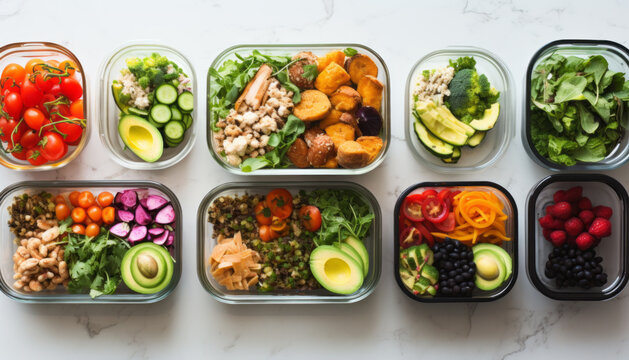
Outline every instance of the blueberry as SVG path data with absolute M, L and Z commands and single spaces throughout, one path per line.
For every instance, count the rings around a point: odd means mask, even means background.
M 452 289 L 448 287 L 442 287 L 444 288 L 440 288 L 440 290 L 442 294 L 442 295 L 447 296 L 451 295 L 452 293 Z

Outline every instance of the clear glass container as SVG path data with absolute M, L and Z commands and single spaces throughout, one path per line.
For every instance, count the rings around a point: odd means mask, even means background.
M 515 132 L 516 112 L 515 90 L 511 73 L 504 62 L 494 54 L 486 50 L 475 47 L 452 46 L 445 49 L 434 51 L 421 58 L 412 68 L 407 80 L 405 94 L 405 135 L 409 146 L 414 156 L 433 170 L 442 173 L 462 173 L 480 170 L 490 166 L 500 159 L 506 150 Z M 428 151 L 420 142 L 414 130 L 413 97 L 414 88 L 423 71 L 441 68 L 448 65 L 450 59 L 454 60 L 466 56 L 472 56 L 476 61 L 477 73 L 486 75 L 491 85 L 501 93 L 498 100 L 500 107 L 499 117 L 493 129 L 489 130 L 481 143 L 473 148 L 466 146 L 461 147 L 461 157 L 457 163 L 446 163 Z
M 182 263 L 182 213 L 180 204 L 174 193 L 162 184 L 151 181 L 26 181 L 13 184 L 4 189 L 0 194 L 0 223 L 3 227 L 0 231 L 0 290 L 11 299 L 26 303 L 81 303 L 92 304 L 115 303 L 152 303 L 162 300 L 171 294 L 177 285 L 181 276 Z M 94 193 L 105 191 L 114 193 L 128 189 L 135 189 L 162 196 L 170 201 L 176 213 L 174 252 L 172 254 L 174 261 L 174 270 L 170 284 L 160 292 L 153 294 L 141 294 L 131 291 L 122 281 L 118 287 L 115 294 L 101 296 L 93 299 L 87 294 L 72 294 L 60 285 L 55 291 L 27 292 L 19 291 L 13 288 L 14 263 L 12 258 L 18 246 L 14 242 L 15 236 L 10 230 L 7 224 L 10 217 L 8 210 L 15 197 L 25 193 L 33 194 L 44 191 L 54 194 L 63 193 L 67 195 L 73 191 L 90 191 Z
M 533 145 L 530 131 L 531 111 L 531 100 L 529 95 L 531 91 L 531 79 L 532 73 L 536 66 L 547 57 L 553 54 L 557 54 L 565 56 L 575 56 L 584 58 L 594 55 L 603 55 L 608 62 L 609 70 L 625 73 L 627 77 L 629 73 L 629 49 L 622 45 L 615 42 L 604 40 L 557 40 L 545 45 L 534 54 L 529 63 L 524 81 L 525 85 L 524 93 L 523 110 L 524 115 L 522 123 L 522 142 L 526 151 L 533 161 L 543 167 L 553 171 L 597 171 L 614 169 L 629 161 L 629 139 L 626 135 L 622 136 L 615 148 L 602 161 L 589 163 L 579 162 L 575 165 L 569 166 L 558 164 L 547 159 L 539 154 Z
M 627 265 L 629 254 L 629 248 L 627 244 L 628 232 L 628 209 L 629 199 L 626 191 L 620 183 L 609 176 L 598 174 L 557 174 L 546 177 L 533 187 L 528 196 L 526 220 L 527 225 L 526 232 L 526 263 L 528 277 L 536 289 L 549 298 L 557 300 L 605 300 L 616 296 L 625 286 L 627 282 Z M 545 208 L 553 203 L 553 194 L 559 190 L 566 190 L 574 186 L 583 186 L 583 196 L 590 198 L 594 206 L 601 205 L 610 206 L 613 210 L 613 214 L 610 220 L 612 224 L 612 235 L 602 239 L 599 245 L 595 248 L 597 255 L 603 258 L 602 265 L 604 272 L 608 274 L 608 282 L 602 287 L 596 287 L 585 289 L 573 287 L 567 288 L 558 288 L 553 279 L 548 278 L 545 274 L 545 266 L 553 245 L 543 237 L 543 230 L 539 224 L 538 219 L 545 215 Z
M 138 170 L 153 170 L 167 168 L 177 163 L 187 156 L 193 147 L 200 122 L 198 118 L 198 93 L 194 69 L 188 58 L 175 49 L 168 46 L 150 43 L 128 44 L 114 51 L 101 66 L 99 84 L 99 136 L 103 144 L 108 150 L 113 160 L 125 167 Z M 119 79 L 120 71 L 126 67 L 126 59 L 132 57 L 147 57 L 153 53 L 159 53 L 178 65 L 191 80 L 192 90 L 194 97 L 194 109 L 191 114 L 193 118 L 192 126 L 185 133 L 184 139 L 178 146 L 165 148 L 160 159 L 155 162 L 146 162 L 133 153 L 130 149 L 126 148 L 118 132 L 119 116 L 121 112 L 114 99 L 111 86 L 113 81 Z
M 482 181 L 471 181 L 467 182 L 426 182 L 413 185 L 405 190 L 398 198 L 394 211 L 394 235 L 393 242 L 394 265 L 393 269 L 395 278 L 402 292 L 415 301 L 426 303 L 478 302 L 487 302 L 496 300 L 503 297 L 511 291 L 517 279 L 518 271 L 518 220 L 517 207 L 515 201 L 509 192 L 501 186 L 492 182 Z M 496 288 L 490 291 L 482 291 L 476 288 L 474 289 L 471 297 L 418 296 L 412 293 L 403 283 L 399 273 L 400 244 L 399 240 L 400 236 L 399 216 L 400 210 L 405 198 L 412 194 L 421 193 L 429 189 L 434 189 L 438 192 L 447 188 L 448 190 L 493 192 L 504 205 L 503 211 L 508 217 L 505 223 L 506 236 L 510 237 L 511 241 L 504 241 L 501 246 L 510 256 L 512 260 L 512 273 L 509 279 Z
M 72 52 L 60 45 L 54 43 L 44 42 L 23 42 L 9 44 L 0 48 L 0 69 L 4 69 L 9 63 L 16 63 L 24 67 L 30 59 L 40 59 L 44 61 L 55 60 L 60 62 L 68 59 L 74 62 L 78 68 L 75 74 L 75 78 L 81 83 L 83 90 L 83 111 L 87 119 L 87 123 L 79 143 L 75 146 L 70 146 L 68 152 L 64 157 L 57 161 L 35 166 L 24 160 L 18 160 L 10 154 L 0 151 L 0 164 L 8 168 L 15 170 L 40 171 L 58 169 L 66 165 L 76 158 L 87 144 L 91 128 L 89 108 L 89 94 L 85 72 L 80 62 Z M 6 142 L 1 146 L 6 147 Z
M 381 274 L 381 231 L 382 223 L 381 210 L 375 197 L 366 189 L 358 184 L 347 182 L 325 182 L 323 186 L 318 182 L 281 182 L 277 183 L 263 182 L 241 182 L 227 183 L 219 186 L 210 191 L 201 202 L 198 212 L 197 227 L 197 273 L 202 286 L 218 301 L 230 304 L 314 304 L 323 303 L 352 303 L 357 302 L 367 297 L 374 291 Z M 213 226 L 208 220 L 208 211 L 213 201 L 221 196 L 229 196 L 249 194 L 257 194 L 266 195 L 269 191 L 279 187 L 284 188 L 293 194 L 301 190 L 310 191 L 323 188 L 332 189 L 350 190 L 356 192 L 370 207 L 375 216 L 368 235 L 363 241 L 369 255 L 370 263 L 369 270 L 360 289 L 351 295 L 341 295 L 333 294 L 323 289 L 303 291 L 293 290 L 260 292 L 256 290 L 242 291 L 230 291 L 216 281 L 211 274 L 208 263 L 212 250 L 217 240 L 212 238 Z
M 384 86 L 380 113 L 383 121 L 383 126 L 380 136 L 383 140 L 383 147 L 376 159 L 365 167 L 353 169 L 338 168 L 334 169 L 318 168 L 309 168 L 303 169 L 292 166 L 288 168 L 266 169 L 261 169 L 251 172 L 242 172 L 239 167 L 231 165 L 221 156 L 216 151 L 218 145 L 210 125 L 212 118 L 210 106 L 207 107 L 207 115 L 206 132 L 208 149 L 216 161 L 229 172 L 240 175 L 355 175 L 367 173 L 374 169 L 384 160 L 389 148 L 391 136 L 390 97 L 390 88 L 389 71 L 383 59 L 373 50 L 363 45 L 357 44 L 292 44 L 288 45 L 239 45 L 231 47 L 222 52 L 211 64 L 211 68 L 219 68 L 226 60 L 237 59 L 237 55 L 249 55 L 252 51 L 257 49 L 264 54 L 288 56 L 292 56 L 301 51 L 309 51 L 318 56 L 322 56 L 331 51 L 347 48 L 357 49 L 358 53 L 367 55 L 374 61 L 378 68 L 378 79 Z M 207 92 L 209 96 L 212 84 L 214 81 L 208 69 L 207 84 Z

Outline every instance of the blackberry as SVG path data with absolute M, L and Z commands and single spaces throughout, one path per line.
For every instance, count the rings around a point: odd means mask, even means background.
M 436 243 L 433 247 L 435 265 L 439 272 L 439 281 L 438 294 L 445 297 L 457 297 L 472 296 L 472 292 L 475 286 L 474 281 L 476 270 L 472 249 L 459 241 L 446 237 L 442 243 Z
M 556 286 L 559 288 L 572 287 L 579 287 L 585 289 L 602 286 L 607 283 L 607 275 L 603 270 L 602 264 L 603 258 L 596 255 L 596 251 L 592 248 L 582 251 L 575 245 L 564 244 L 560 247 L 555 247 L 549 255 L 545 267 L 545 276 L 551 279 L 555 279 Z

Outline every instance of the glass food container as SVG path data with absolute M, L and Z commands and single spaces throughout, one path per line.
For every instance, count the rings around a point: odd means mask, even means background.
M 627 263 L 629 255 L 629 248 L 627 244 L 628 228 L 628 196 L 626 191 L 620 183 L 609 176 L 598 174 L 557 174 L 546 177 L 533 187 L 528 196 L 526 220 L 527 224 L 526 235 L 527 240 L 526 263 L 528 277 L 536 289 L 549 298 L 557 300 L 605 300 L 616 296 L 625 286 L 627 282 Z M 553 246 L 549 241 L 545 240 L 538 219 L 545 215 L 545 208 L 553 203 L 553 194 L 559 190 L 566 190 L 574 186 L 583 186 L 583 196 L 592 199 L 593 206 L 604 205 L 612 208 L 613 214 L 610 220 L 612 224 L 612 235 L 602 239 L 599 245 L 595 247 L 596 254 L 603 258 L 602 264 L 603 270 L 608 276 L 608 282 L 602 287 L 593 287 L 587 290 L 575 287 L 567 287 L 559 288 L 553 279 L 548 278 L 545 273 L 545 266 Z
M 229 164 L 216 150 L 218 145 L 210 125 L 213 118 L 210 106 L 207 107 L 207 117 L 206 132 L 208 149 L 216 161 L 229 172 L 240 175 L 356 175 L 366 173 L 374 169 L 384 160 L 389 147 L 391 136 L 390 97 L 390 88 L 389 71 L 383 59 L 373 50 L 363 45 L 357 44 L 293 44 L 289 45 L 239 45 L 231 47 L 222 52 L 211 64 L 211 68 L 218 69 L 226 60 L 237 59 L 237 55 L 248 55 L 254 50 L 259 50 L 262 54 L 292 56 L 301 51 L 309 51 L 318 56 L 322 56 L 331 51 L 349 48 L 357 50 L 359 54 L 366 54 L 374 61 L 378 68 L 378 79 L 384 86 L 384 91 L 382 95 L 382 103 L 380 111 L 383 123 L 380 135 L 383 141 L 383 146 L 378 156 L 367 166 L 355 169 L 337 168 L 333 169 L 319 168 L 309 168 L 303 169 L 295 167 L 270 169 L 265 168 L 249 172 L 242 172 L 239 167 Z M 208 98 L 212 92 L 211 87 L 215 80 L 208 70 L 207 85 Z
M 516 95 L 511 73 L 504 62 L 494 54 L 482 48 L 454 46 L 432 52 L 423 57 L 413 66 L 407 80 L 405 94 L 405 136 L 412 153 L 420 161 L 435 171 L 443 173 L 462 173 L 480 170 L 490 166 L 499 160 L 506 150 L 515 132 Z M 457 163 L 447 163 L 427 150 L 419 140 L 414 128 L 415 118 L 413 114 L 413 92 L 418 79 L 424 70 L 438 69 L 448 65 L 450 59 L 454 60 L 466 56 L 474 57 L 478 74 L 485 74 L 489 80 L 491 86 L 500 92 L 498 101 L 500 105 L 499 117 L 494 127 L 488 131 L 481 143 L 474 147 L 465 146 L 461 147 L 461 156 Z
M 199 123 L 196 76 L 192 65 L 186 56 L 175 49 L 168 46 L 149 43 L 126 45 L 114 51 L 101 66 L 99 85 L 99 136 L 103 144 L 108 150 L 113 160 L 125 167 L 138 170 L 151 170 L 167 168 L 177 163 L 187 156 L 194 144 Z M 194 100 L 194 109 L 190 115 L 192 115 L 192 125 L 185 133 L 183 141 L 175 147 L 164 147 L 162 157 L 154 162 L 147 162 L 141 159 L 125 146 L 119 134 L 118 125 L 121 111 L 117 105 L 112 92 L 112 81 L 119 79 L 120 71 L 126 67 L 125 59 L 133 57 L 143 58 L 151 55 L 153 52 L 165 56 L 179 66 L 191 81 Z
M 610 70 L 624 73 L 626 77 L 629 73 L 629 49 L 622 45 L 615 42 L 604 40 L 557 40 L 545 45 L 534 54 L 529 63 L 525 77 L 524 107 L 523 111 L 524 115 L 522 123 L 522 142 L 526 151 L 533 161 L 543 167 L 555 171 L 597 171 L 614 169 L 626 163 L 629 158 L 629 140 L 628 136 L 622 136 L 613 150 L 601 161 L 591 163 L 579 162 L 571 167 L 553 162 L 540 155 L 533 144 L 530 128 L 532 112 L 530 95 L 531 91 L 531 77 L 536 66 L 544 59 L 553 54 L 557 54 L 565 56 L 575 56 L 584 58 L 594 55 L 603 55 L 607 61 Z
M 348 182 L 326 182 L 322 188 L 322 183 L 312 181 L 310 182 L 283 182 L 277 183 L 255 182 L 240 182 L 223 184 L 210 191 L 201 202 L 198 212 L 197 235 L 197 273 L 202 286 L 218 301 L 230 304 L 308 304 L 331 303 L 352 303 L 360 301 L 368 296 L 373 292 L 381 274 L 381 212 L 377 200 L 369 191 L 360 185 Z M 323 289 L 301 291 L 297 290 L 276 290 L 268 292 L 261 292 L 255 289 L 247 291 L 230 291 L 216 281 L 210 272 L 208 261 L 213 248 L 216 244 L 216 239 L 212 239 L 213 226 L 208 220 L 208 211 L 212 203 L 221 196 L 229 196 L 249 194 L 255 194 L 266 195 L 269 191 L 278 187 L 286 189 L 294 195 L 301 190 L 309 191 L 319 189 L 338 189 L 356 192 L 370 207 L 375 216 L 368 235 L 363 241 L 368 253 L 370 264 L 368 272 L 361 287 L 355 293 L 348 295 L 341 295 L 333 294 Z
M 487 302 L 496 300 L 501 298 L 511 291 L 516 281 L 518 273 L 518 222 L 517 207 L 514 199 L 506 189 L 495 183 L 483 181 L 471 181 L 469 182 L 426 182 L 413 185 L 405 190 L 399 197 L 395 205 L 393 249 L 394 259 L 394 276 L 402 292 L 415 301 L 426 303 L 480 302 Z M 508 217 L 505 223 L 505 233 L 512 240 L 502 242 L 501 246 L 512 259 L 512 273 L 510 277 L 494 290 L 484 291 L 475 288 L 471 297 L 420 296 L 413 294 L 404 284 L 400 276 L 400 237 L 401 233 L 399 216 L 403 202 L 408 195 L 421 193 L 429 189 L 434 189 L 438 192 L 442 189 L 465 191 L 474 191 L 493 192 L 504 205 L 503 211 Z
M 9 44 L 0 48 L 0 69 L 4 69 L 9 63 L 16 63 L 24 67 L 30 59 L 40 59 L 44 61 L 55 60 L 57 61 L 70 60 L 74 62 L 78 68 L 75 73 L 75 76 L 80 83 L 83 89 L 83 111 L 86 117 L 87 124 L 83 131 L 82 137 L 76 146 L 71 146 L 66 155 L 58 161 L 48 163 L 36 166 L 31 164 L 25 160 L 18 160 L 10 154 L 0 151 L 0 164 L 11 169 L 18 170 L 39 171 L 57 169 L 66 165 L 77 157 L 86 145 L 89 138 L 89 133 L 91 129 L 89 107 L 88 108 L 89 96 L 86 76 L 83 68 L 80 62 L 73 53 L 64 47 L 55 43 L 43 42 L 23 42 Z M 7 147 L 6 143 L 1 146 Z
M 89 304 L 118 303 L 152 303 L 162 300 L 171 294 L 177 285 L 181 276 L 182 260 L 182 228 L 181 207 L 177 198 L 174 193 L 162 184 L 151 181 L 26 181 L 13 184 L 4 189 L 0 194 L 0 223 L 2 227 L 0 234 L 0 291 L 12 299 L 26 303 L 82 303 Z M 72 294 L 60 285 L 55 291 L 27 292 L 19 291 L 13 288 L 14 263 L 12 258 L 18 246 L 14 242 L 15 236 L 9 229 L 8 222 L 10 215 L 7 210 L 13 202 L 14 197 L 26 193 L 33 194 L 44 191 L 54 194 L 61 193 L 68 194 L 72 191 L 83 191 L 87 190 L 98 193 L 105 190 L 114 193 L 128 189 L 135 189 L 164 197 L 170 201 L 176 213 L 174 252 L 172 254 L 174 261 L 173 275 L 169 285 L 160 292 L 153 294 L 140 294 L 132 291 L 121 281 L 114 295 L 103 295 L 93 299 L 87 293 L 77 294 Z

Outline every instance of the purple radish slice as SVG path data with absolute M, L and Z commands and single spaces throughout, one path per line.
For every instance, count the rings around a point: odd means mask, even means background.
M 163 245 L 167 246 L 171 246 L 174 242 L 175 236 L 173 232 L 170 232 L 167 240 L 165 244 Z
M 169 236 L 169 232 L 168 231 L 164 231 L 160 236 L 156 237 L 152 240 L 153 242 L 154 243 L 158 245 L 164 245 L 167 241 Z
M 127 238 L 127 237 L 131 231 L 131 229 L 128 223 L 124 222 L 121 222 L 114 225 L 109 229 L 110 233 L 111 233 L 123 239 Z
M 169 201 L 162 197 L 157 195 L 150 195 L 146 200 L 147 205 L 146 206 L 149 211 L 157 210 L 160 209 L 166 205 Z
M 156 236 L 158 236 L 164 233 L 166 231 L 162 228 L 152 228 L 148 230 L 149 235 Z
M 132 229 L 127 240 L 132 243 L 132 244 L 143 240 L 147 237 L 148 231 L 147 227 L 145 226 L 137 225 L 132 228 Z
M 143 206 L 138 206 L 135 210 L 135 220 L 137 224 L 142 225 L 149 225 L 153 220 L 151 216 L 145 209 Z
M 140 204 L 140 205 L 144 207 L 145 209 L 148 208 L 147 203 L 148 198 L 143 198 L 139 200 Z
M 121 201 L 123 205 L 126 209 L 130 209 L 136 207 L 138 202 L 138 198 L 137 193 L 133 190 L 126 190 L 122 192 Z
M 168 205 L 158 212 L 156 216 L 155 217 L 155 222 L 159 224 L 169 224 L 175 221 L 175 211 L 172 205 Z
M 123 210 L 117 210 L 116 213 L 116 217 L 117 217 L 119 221 L 126 222 L 130 222 L 134 221 L 135 217 L 135 216 L 131 211 Z

